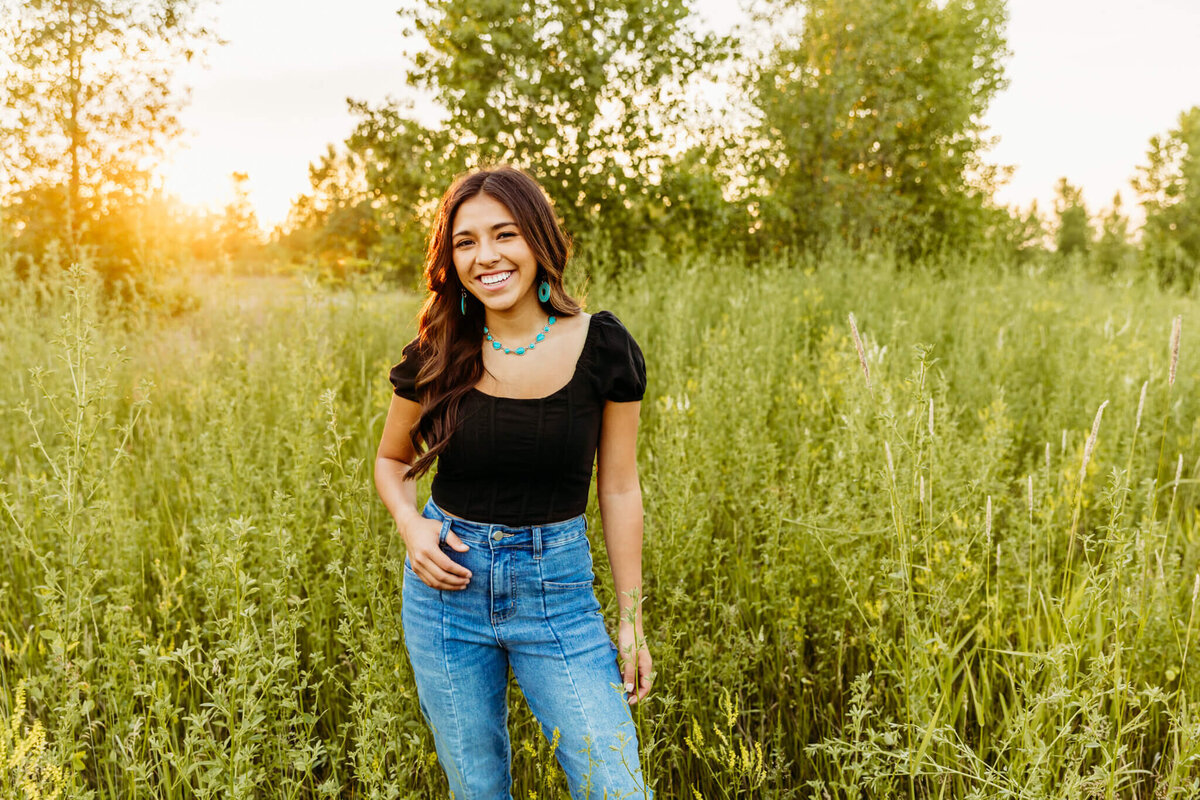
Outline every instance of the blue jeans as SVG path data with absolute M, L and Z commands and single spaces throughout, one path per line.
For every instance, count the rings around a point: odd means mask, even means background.
M 406 648 L 415 676 L 421 713 L 432 730 L 437 753 L 455 800 L 511 800 L 511 748 L 507 723 L 507 695 L 509 666 L 549 742 L 559 732 L 555 755 L 568 780 L 572 800 L 607 800 L 654 797 L 640 769 L 637 737 L 617 660 L 618 650 L 609 637 L 595 592 L 592 556 L 584 516 L 542 526 L 512 527 L 452 518 L 429 499 L 421 515 L 441 521 L 441 550 L 473 573 L 468 586 L 460 590 L 439 590 L 424 584 L 405 559 L 402 616 Z M 461 554 L 444 542 L 451 529 L 471 549 Z

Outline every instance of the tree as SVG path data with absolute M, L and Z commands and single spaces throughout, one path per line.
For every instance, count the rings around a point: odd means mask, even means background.
M 234 196 L 230 203 L 225 206 L 219 228 L 222 254 L 234 261 L 244 261 L 255 251 L 262 247 L 262 234 L 255 211 L 249 197 L 249 175 L 244 172 L 233 172 L 231 176 Z
M 773 17 L 802 6 L 804 27 L 797 36 L 781 36 L 749 72 L 748 89 L 760 114 L 759 139 L 764 143 L 754 162 L 763 193 L 762 210 L 765 233 L 781 241 L 814 244 L 833 238 L 861 242 L 883 236 L 910 253 L 932 247 L 973 243 L 990 220 L 986 205 L 999 172 L 981 161 L 986 144 L 980 119 L 992 97 L 1004 86 L 1002 60 L 1008 53 L 1003 33 L 1007 17 L 1003 0 L 781 0 L 771 5 Z
M 1100 234 L 1094 248 L 1096 262 L 1106 272 L 1111 275 L 1130 264 L 1135 254 L 1135 249 L 1130 241 L 1128 217 L 1122 212 L 1122 198 L 1119 191 L 1114 196 L 1110 208 L 1100 217 Z
M 1200 105 L 1180 113 L 1178 125 L 1164 136 L 1156 135 L 1151 138 L 1147 154 L 1147 163 L 1139 167 L 1133 184 L 1140 197 L 1145 216 L 1142 238 L 1143 255 L 1148 265 L 1166 282 L 1176 282 L 1190 286 L 1195 279 L 1200 262 Z
M 988 207 L 990 219 L 983 232 L 989 251 L 994 254 L 1003 262 L 1019 265 L 1026 264 L 1040 258 L 1046 253 L 1048 236 L 1045 223 L 1035 198 L 1024 212 L 1017 206 Z
M 40 223 L 58 228 L 72 258 L 78 256 L 80 246 L 103 240 L 102 222 L 109 208 L 145 190 L 150 166 L 179 128 L 176 113 L 183 99 L 171 80 L 176 63 L 194 58 L 215 36 L 200 22 L 196 10 L 199 0 L 0 0 L 4 23 L 0 28 L 0 51 L 9 57 L 0 80 L 7 102 L 0 115 L 0 149 L 10 160 L 10 202 L 34 209 L 53 215 Z
M 422 127 L 403 118 L 390 103 L 378 111 L 352 101 L 352 110 L 363 116 L 343 147 L 329 146 L 321 158 L 309 167 L 310 192 L 293 201 L 280 243 L 309 262 L 339 275 L 351 267 L 383 268 L 416 279 L 423 261 L 423 241 L 428 219 L 428 196 L 441 181 L 433 170 L 430 141 Z
M 1063 176 L 1056 185 L 1055 211 L 1057 218 L 1057 226 L 1055 236 L 1056 250 L 1060 256 L 1067 257 L 1074 253 L 1086 255 L 1091 247 L 1093 235 L 1088 211 L 1080 188 L 1071 185 Z
M 549 190 L 568 229 L 578 234 L 602 220 L 607 233 L 619 243 L 635 243 L 650 232 L 646 206 L 664 207 L 660 180 L 670 159 L 667 136 L 687 119 L 682 99 L 687 83 L 728 53 L 728 39 L 698 33 L 692 25 L 690 0 L 549 0 L 533 4 L 523 0 L 424 0 L 402 14 L 428 47 L 415 56 L 409 82 L 433 93 L 449 113 L 447 128 L 456 132 L 441 172 L 445 174 L 481 164 L 506 161 L 528 169 Z

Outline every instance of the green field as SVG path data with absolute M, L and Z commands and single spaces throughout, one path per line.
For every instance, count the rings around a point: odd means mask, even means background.
M 831 256 L 752 265 L 697 253 L 650 259 L 612 279 L 605 263 L 572 265 L 589 310 L 613 309 L 643 346 L 650 372 L 639 443 L 645 511 L 645 626 L 658 675 L 654 692 L 635 707 L 645 767 L 659 798 L 1195 798 L 1200 792 L 1198 648 L 1200 416 L 1194 334 L 1200 303 L 1131 279 L 1100 282 L 1077 270 L 1004 272 L 980 263 L 901 271 L 883 257 Z M 101 309 L 89 274 L 21 281 L 0 261 L 0 797 L 440 798 L 446 784 L 417 704 L 399 625 L 403 544 L 373 487 L 371 467 L 391 391 L 386 372 L 412 334 L 418 296 L 369 283 L 333 290 L 292 279 L 194 280 L 198 308 L 175 316 Z M 566 798 L 565 782 L 517 689 L 510 692 L 516 798 Z M 614 635 L 618 620 L 593 493 L 591 509 L 599 595 Z M 1184 337 L 1172 383 L 1172 322 L 1181 314 Z M 853 313 L 862 342 L 862 361 L 848 317 Z

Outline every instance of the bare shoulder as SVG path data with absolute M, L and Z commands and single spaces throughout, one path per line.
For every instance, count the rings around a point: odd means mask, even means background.
M 579 350 L 582 350 L 584 344 L 588 338 L 592 314 L 581 311 L 572 318 L 574 325 L 572 329 L 572 337 L 579 345 Z
M 563 332 L 571 334 L 567 338 L 580 342 L 586 339 L 588 330 L 590 329 L 590 322 L 593 315 L 582 311 L 577 314 L 567 317 L 561 317 L 556 319 L 556 327 L 561 324 Z

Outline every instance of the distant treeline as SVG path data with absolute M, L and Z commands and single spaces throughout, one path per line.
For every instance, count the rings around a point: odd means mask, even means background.
M 1170 283 L 1191 285 L 1200 255 L 1200 106 L 1181 113 L 1176 127 L 1152 139 L 1133 185 L 1146 222 L 1133 232 L 1120 197 L 1095 215 L 1064 177 L 1053 210 L 1003 207 L 993 197 L 1009 170 L 987 162 L 983 113 L 1004 82 L 1006 8 L 1004 0 L 759 0 L 747 27 L 727 36 L 705 32 L 689 0 L 423 1 L 400 12 L 410 35 L 408 85 L 433 98 L 445 114 L 438 125 L 419 121 L 410 102 L 349 103 L 358 121 L 351 136 L 309 165 L 311 191 L 295 200 L 287 221 L 264 241 L 246 197 L 247 175 L 234 175 L 238 199 L 221 213 L 197 214 L 149 190 L 153 159 L 179 130 L 174 115 L 181 99 L 170 78 L 170 67 L 219 40 L 200 18 L 197 0 L 79 0 L 28 4 L 0 0 L 18 23 L 0 34 L 0 45 L 15 56 L 3 70 L 9 112 L 0 111 L 1 151 L 15 167 L 0 205 L 0 248 L 32 261 L 87 250 L 114 276 L 134 280 L 177 262 L 213 261 L 242 266 L 267 261 L 315 266 L 332 275 L 377 271 L 410 282 L 419 272 L 427 226 L 440 193 L 461 170 L 498 162 L 520 165 L 542 180 L 579 247 L 609 248 L 631 261 L 649 249 L 670 250 L 689 245 L 756 252 L 838 245 L 885 247 L 907 259 L 980 249 L 1008 261 L 1084 257 L 1104 270 L 1146 268 Z

